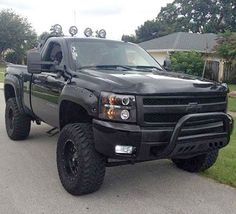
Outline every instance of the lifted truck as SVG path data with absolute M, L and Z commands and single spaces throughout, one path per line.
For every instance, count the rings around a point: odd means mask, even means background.
M 5 119 L 8 136 L 13 140 L 22 140 L 28 137 L 31 126 L 31 121 L 36 121 L 38 125 L 42 121 L 60 130 L 57 146 L 57 164 L 59 176 L 62 184 L 67 191 L 74 195 L 81 195 L 91 193 L 99 189 L 103 182 L 106 166 L 111 166 L 160 159 L 171 159 L 179 168 L 192 172 L 199 172 L 207 169 L 215 163 L 220 149 L 228 144 L 233 126 L 233 119 L 226 113 L 227 107 L 227 85 L 179 73 L 167 72 L 147 53 L 137 45 L 131 43 L 94 38 L 56 37 L 51 37 L 39 48 L 29 51 L 28 56 L 28 66 L 9 65 L 5 77 L 5 96 L 6 104 Z

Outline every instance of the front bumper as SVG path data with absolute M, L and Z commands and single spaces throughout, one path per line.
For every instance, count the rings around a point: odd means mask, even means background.
M 233 118 L 227 114 L 220 112 L 214 113 L 204 113 L 190 114 L 183 116 L 173 128 L 167 127 L 142 127 L 132 124 L 127 124 L 103 121 L 94 119 L 93 122 L 93 127 L 95 143 L 95 147 L 97 151 L 106 156 L 113 159 L 120 159 L 125 160 L 140 161 L 160 159 L 164 158 L 189 157 L 216 149 L 220 149 L 228 144 L 230 139 L 230 134 L 233 128 Z M 202 131 L 204 127 L 199 128 L 186 128 L 185 125 L 190 121 L 198 119 L 208 119 L 211 118 L 219 118 L 220 123 L 205 127 L 209 132 L 204 132 L 199 133 L 198 129 Z M 123 145 L 132 146 L 136 148 L 135 152 L 131 155 L 123 154 L 115 154 L 115 145 Z M 162 141 L 162 139 L 167 139 L 169 140 Z M 219 129 L 220 125 L 222 129 Z M 210 130 L 216 130 L 213 132 Z

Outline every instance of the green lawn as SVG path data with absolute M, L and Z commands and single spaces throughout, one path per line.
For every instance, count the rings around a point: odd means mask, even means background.
M 4 74 L 5 66 L 4 68 L 1 64 L 0 66 L 0 82 L 3 82 L 4 78 Z
M 228 110 L 234 112 L 236 112 L 236 98 L 231 98 L 231 96 L 228 100 Z
M 232 91 L 236 91 L 236 84 L 228 84 L 230 91 L 231 92 Z
M 229 111 L 231 111 L 236 112 L 236 98 L 229 98 L 228 107 Z M 232 91 L 236 91 L 236 85 L 231 84 L 229 85 L 230 93 Z
M 236 187 L 236 128 L 235 128 L 231 137 L 231 142 L 226 147 L 221 150 L 219 156 L 215 165 L 208 170 L 202 173 L 205 176 L 212 178 L 221 183 L 227 184 Z

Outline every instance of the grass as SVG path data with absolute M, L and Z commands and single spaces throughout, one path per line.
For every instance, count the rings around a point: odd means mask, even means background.
M 236 84 L 228 84 L 230 91 L 231 92 L 232 91 L 236 91 Z
M 236 112 L 236 98 L 229 98 L 228 103 L 228 107 L 229 111 L 231 111 Z M 236 85 L 230 84 L 229 85 L 230 93 L 232 91 L 236 91 Z
M 215 165 L 208 170 L 202 173 L 205 176 L 213 179 L 221 183 L 223 183 L 231 186 L 236 187 L 236 128 L 234 128 L 233 134 L 232 134 L 230 143 L 226 147 L 221 150 L 218 158 Z M 236 112 L 236 98 L 229 98 L 228 107 L 229 111 L 231 111 Z M 236 91 L 236 85 L 230 84 L 228 85 L 231 91 Z
M 221 150 L 218 158 L 215 164 L 215 165 L 208 170 L 202 173 L 205 176 L 213 179 L 221 183 L 223 183 L 231 186 L 236 187 L 236 128 L 235 128 L 231 137 L 231 139 L 230 143 L 226 147 Z
M 228 102 L 228 110 L 234 112 L 236 112 L 236 98 L 233 98 L 229 97 Z
M 0 83 L 4 81 L 4 76 L 5 66 L 4 68 L 1 64 L 0 67 Z

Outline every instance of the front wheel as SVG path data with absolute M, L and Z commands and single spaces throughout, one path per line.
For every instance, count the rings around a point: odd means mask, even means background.
M 204 171 L 212 166 L 216 162 L 218 155 L 218 150 L 214 150 L 205 154 L 199 155 L 191 158 L 185 159 L 172 159 L 172 160 L 178 168 L 182 169 L 189 172 L 199 172 Z
M 92 125 L 84 123 L 77 123 L 71 124 L 65 126 L 62 130 L 59 137 L 57 147 L 57 163 L 58 171 L 61 182 L 63 186 L 70 194 L 75 195 L 82 195 L 94 192 L 98 190 L 102 184 L 104 179 L 105 173 L 105 157 L 98 153 L 95 149 L 93 137 Z

